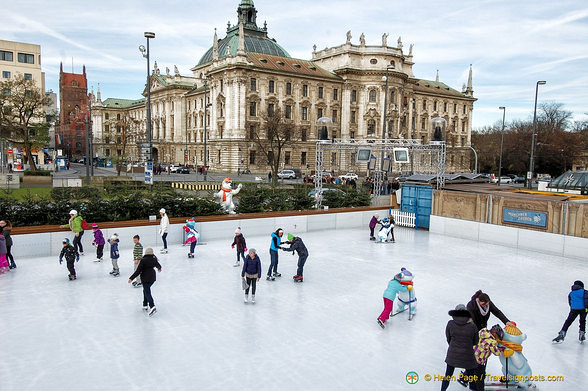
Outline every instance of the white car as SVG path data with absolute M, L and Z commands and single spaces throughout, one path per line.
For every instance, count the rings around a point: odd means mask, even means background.
M 296 177 L 296 175 L 294 171 L 292 170 L 281 170 L 277 175 L 279 179 L 295 179 Z
M 503 184 L 507 184 L 512 183 L 512 178 L 511 178 L 507 176 L 503 176 L 501 177 L 500 178 L 500 183 Z M 498 183 L 498 177 L 497 177 L 492 180 L 493 183 Z
M 354 173 L 347 173 L 344 175 L 339 176 L 340 179 L 345 180 L 349 180 L 353 179 L 354 180 L 358 180 L 358 175 Z

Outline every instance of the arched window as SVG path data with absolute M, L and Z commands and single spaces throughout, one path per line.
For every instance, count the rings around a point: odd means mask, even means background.
M 375 135 L 376 122 L 372 119 L 369 119 L 367 123 L 368 126 L 367 130 L 367 134 L 368 136 L 372 136 Z
M 377 97 L 377 93 L 376 90 L 373 89 L 369 91 L 369 102 L 376 102 Z

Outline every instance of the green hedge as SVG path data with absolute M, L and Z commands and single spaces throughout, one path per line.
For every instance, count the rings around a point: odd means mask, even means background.
M 51 171 L 45 170 L 37 170 L 35 171 L 27 170 L 23 172 L 24 174 L 24 176 L 51 176 Z

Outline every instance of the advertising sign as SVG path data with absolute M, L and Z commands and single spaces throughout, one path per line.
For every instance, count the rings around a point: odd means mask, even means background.
M 503 218 L 504 222 L 507 222 L 532 226 L 539 227 L 546 227 L 547 219 L 546 213 L 531 211 L 504 208 L 503 213 Z

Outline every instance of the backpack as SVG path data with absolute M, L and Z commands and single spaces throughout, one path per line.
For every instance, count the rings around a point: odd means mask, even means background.
M 81 226 L 83 230 L 89 230 L 90 228 L 90 226 L 85 219 L 82 219 Z

